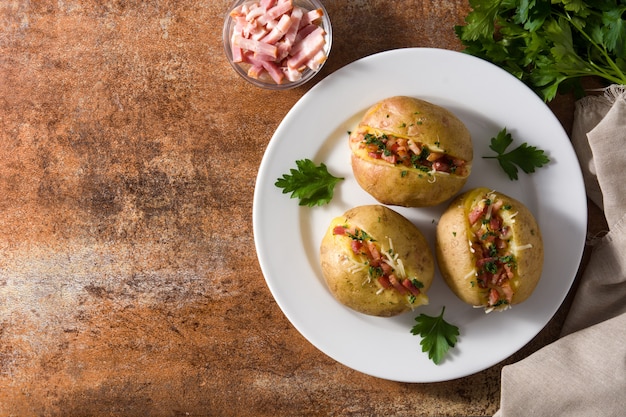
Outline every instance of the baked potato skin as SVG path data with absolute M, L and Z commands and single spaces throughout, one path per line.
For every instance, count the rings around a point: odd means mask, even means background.
M 468 272 L 473 270 L 475 265 L 474 256 L 470 251 L 467 220 L 464 206 L 463 195 L 455 198 L 441 216 L 437 225 L 435 252 L 440 273 L 447 285 L 461 300 L 470 305 L 477 306 L 484 304 L 484 291 L 475 285 L 471 285 L 467 277 Z
M 352 167 L 355 178 L 360 186 L 369 194 L 373 196 L 377 201 L 383 204 L 407 207 L 425 207 L 437 205 L 449 199 L 465 185 L 468 177 L 446 176 L 439 174 L 429 174 L 413 169 L 402 169 L 382 161 L 362 157 L 356 153 L 352 153 L 351 158 Z
M 352 152 L 351 163 L 356 180 L 362 188 L 380 202 L 385 204 L 409 207 L 421 207 L 437 205 L 457 194 L 465 184 L 470 173 L 473 154 L 471 135 L 465 124 L 451 112 L 444 108 L 420 99 L 404 96 L 395 96 L 380 101 L 368 109 L 359 124 L 358 128 L 351 133 L 349 141 Z M 444 153 L 467 162 L 467 173 L 463 175 L 451 175 L 443 173 L 427 173 L 415 168 L 394 165 L 386 161 L 369 157 L 368 152 L 359 147 L 361 141 L 358 135 L 364 132 L 376 132 L 399 137 L 412 139 L 417 142 L 427 145 L 430 150 Z
M 485 306 L 487 302 L 486 290 L 481 288 L 474 281 L 471 272 L 475 270 L 475 255 L 471 252 L 469 242 L 471 238 L 468 216 L 468 212 L 473 203 L 488 193 L 494 193 L 498 198 L 503 200 L 504 205 L 510 207 L 504 216 L 504 221 L 512 226 L 511 247 L 516 261 L 515 276 L 510 282 L 514 290 L 510 305 L 518 304 L 526 300 L 533 292 L 541 276 L 544 259 L 544 250 L 541 232 L 535 218 L 527 207 L 517 200 L 504 194 L 485 188 L 475 188 L 456 197 L 442 215 L 437 225 L 435 250 L 437 262 L 442 276 L 449 287 L 462 301 L 474 306 Z M 515 221 L 511 222 L 511 214 L 514 214 Z
M 384 206 L 378 205 L 367 205 L 353 208 L 333 220 L 322 240 L 320 248 L 320 260 L 324 279 L 331 293 L 339 302 L 352 309 L 364 314 L 382 317 L 390 317 L 403 313 L 429 301 L 426 294 L 433 280 L 435 263 L 433 254 L 425 238 L 416 226 L 398 213 Z M 423 285 L 422 292 L 412 307 L 407 300 L 407 296 L 390 289 L 380 292 L 381 286 L 376 279 L 368 280 L 367 268 L 354 272 L 349 268 L 355 265 L 355 256 L 351 250 L 351 238 L 333 234 L 333 227 L 346 224 L 361 229 L 374 239 L 383 251 L 389 251 L 389 238 L 393 243 L 393 248 L 403 262 L 408 277 L 416 277 Z

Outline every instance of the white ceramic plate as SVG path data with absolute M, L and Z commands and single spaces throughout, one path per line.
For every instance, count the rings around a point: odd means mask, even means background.
M 479 372 L 507 358 L 528 343 L 548 322 L 562 303 L 575 277 L 583 251 L 587 224 L 586 198 L 580 168 L 568 137 L 559 122 L 543 101 L 521 82 L 496 66 L 467 54 L 439 49 L 408 48 L 384 52 L 358 60 L 337 71 L 316 85 L 297 102 L 278 127 L 267 148 L 258 173 L 253 206 L 253 227 L 258 258 L 268 286 L 280 308 L 299 332 L 320 350 L 337 361 L 360 372 L 384 379 L 405 382 L 432 382 L 450 380 Z M 543 231 L 545 254 L 543 275 L 533 295 L 526 301 L 505 312 L 486 314 L 459 301 L 447 287 L 437 271 L 429 294 L 430 304 L 394 318 L 370 317 L 353 311 L 338 303 L 326 288 L 319 264 L 319 244 L 332 218 L 355 206 L 378 203 L 360 188 L 353 177 L 349 160 L 348 135 L 368 107 L 381 99 L 396 95 L 415 96 L 446 107 L 462 119 L 472 133 L 475 151 L 473 170 L 465 189 L 484 185 L 523 201 L 535 215 Z M 295 166 L 295 160 L 307 158 L 325 163 L 332 174 L 346 178 L 336 187 L 334 198 L 329 205 L 314 208 L 302 207 L 273 183 Z M 521 172 L 519 181 L 511 181 L 493 159 L 481 158 L 491 153 L 489 142 L 505 126 L 515 139 L 511 148 L 525 142 L 546 150 L 552 162 L 530 176 Z M 444 319 L 460 328 L 458 343 L 442 364 L 435 366 L 421 350 L 420 338 L 410 333 L 415 317 L 421 313 L 436 315 L 446 306 Z M 431 208 L 393 208 L 414 222 L 424 232 L 434 251 L 434 232 L 445 203 Z

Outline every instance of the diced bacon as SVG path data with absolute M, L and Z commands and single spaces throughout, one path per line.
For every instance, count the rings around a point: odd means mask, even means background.
M 505 263 L 503 266 L 504 270 L 505 270 L 506 276 L 509 279 L 513 279 L 514 277 L 514 273 L 512 270 L 510 265 Z
M 335 226 L 333 229 L 333 234 L 336 235 L 342 235 L 342 236 L 346 234 L 346 229 L 345 227 L 340 225 L 341 226 Z
M 284 73 L 285 73 L 287 79 L 292 82 L 300 80 L 302 77 L 302 72 L 297 69 L 293 69 L 288 67 L 289 66 L 283 66 L 282 68 Z
M 408 290 L 399 282 L 397 278 L 394 274 L 390 274 L 388 277 L 390 282 L 394 288 L 395 289 L 403 295 L 405 295 L 406 294 Z
M 392 153 L 388 154 L 383 153 L 382 155 L 381 153 L 381 159 L 382 159 L 389 163 L 394 164 L 397 162 L 397 157 L 396 155 Z
M 393 271 L 393 269 L 388 263 L 384 262 L 380 265 L 382 269 L 384 275 L 388 275 L 392 273 Z
M 251 77 L 254 78 L 258 78 L 264 70 L 264 68 L 261 64 L 257 64 L 249 67 L 247 74 Z
M 371 256 L 371 260 L 376 261 L 380 261 L 381 257 L 381 255 L 375 243 L 371 241 L 368 241 L 367 244 L 369 252 Z
M 498 217 L 500 216 L 492 216 L 490 220 L 489 219 L 489 223 L 491 230 L 495 231 L 499 231 L 502 226 L 502 223 L 500 218 Z
M 270 9 L 272 7 L 276 4 L 276 0 L 260 0 L 260 1 L 259 5 L 266 10 Z
M 233 58 L 233 62 L 238 63 L 244 62 L 243 61 L 243 52 L 241 48 L 233 45 L 231 47 L 231 51 Z
M 513 296 L 514 293 L 512 288 L 511 287 L 509 282 L 507 281 L 502 284 L 501 288 L 504 295 L 507 301 L 507 302 L 511 303 Z
M 296 36 L 297 36 L 300 25 L 304 12 L 302 8 L 298 7 L 294 7 L 290 16 L 291 24 L 288 31 L 286 32 L 284 37 L 285 43 L 291 46 L 295 43 Z
M 289 29 L 292 24 L 290 16 L 285 14 L 280 19 L 270 32 L 259 41 L 264 42 L 271 44 L 274 44 L 280 40 L 285 34 Z
M 475 205 L 477 206 L 473 207 L 468 216 L 469 218 L 470 225 L 473 225 L 481 218 L 485 211 L 485 206 L 481 205 Z
M 267 24 L 269 21 L 277 19 L 291 10 L 293 6 L 291 1 L 278 2 L 274 7 L 270 8 L 267 12 L 258 18 L 259 23 L 263 24 Z
M 419 296 L 421 292 L 420 291 L 408 278 L 407 278 L 403 280 L 402 285 L 410 291 L 412 295 L 417 296 Z
M 499 298 L 499 294 L 497 290 L 493 288 L 489 290 L 488 304 L 489 306 L 493 306 L 494 305 L 498 302 Z
M 276 83 L 276 84 L 280 84 L 284 78 L 284 74 L 280 68 L 274 63 L 269 61 L 262 61 L 262 65 L 265 70 L 269 73 L 272 78 Z
M 281 63 L 285 58 L 289 57 L 290 47 L 283 39 L 275 44 L 277 48 L 277 56 L 275 60 L 276 63 Z M 281 65 L 281 66 L 284 71 L 284 65 Z
M 380 276 L 379 278 L 378 276 L 378 281 L 381 285 L 382 287 L 386 289 L 390 289 L 394 287 L 392 285 L 390 282 L 388 277 L 386 276 Z
M 450 165 L 444 162 L 438 160 L 433 163 L 432 167 L 435 171 L 444 172 L 449 172 L 450 170 Z
M 421 150 L 416 143 L 412 140 L 407 140 L 409 149 L 415 154 L 418 155 L 421 153 Z
M 504 204 L 503 200 L 499 199 L 496 200 L 496 201 L 492 203 L 492 208 L 493 212 L 495 212 L 499 210 Z
M 313 24 L 310 24 L 300 28 L 298 32 L 294 41 L 294 44 L 298 44 L 317 28 L 318 28 L 318 26 Z
M 233 44 L 238 47 L 257 53 L 261 54 L 268 55 L 275 57 L 277 56 L 277 50 L 276 46 L 265 43 L 251 39 L 246 39 L 239 35 L 235 35 L 233 38 Z
M 289 67 L 296 68 L 306 64 L 306 62 L 314 57 L 318 51 L 322 49 L 325 43 L 324 35 L 325 33 L 321 27 L 317 27 L 314 31 L 310 33 L 307 37 L 303 39 L 301 43 L 293 47 L 297 48 L 297 52 L 288 59 L 287 64 Z
M 323 49 L 320 49 L 314 57 L 307 62 L 307 67 L 314 71 L 317 71 L 325 61 L 326 61 L 327 57 Z
M 244 8 L 248 7 L 247 6 L 246 4 L 241 4 L 243 5 L 240 5 L 231 10 L 229 14 L 232 18 L 243 16 L 245 17 L 246 12 L 245 14 Z
M 432 162 L 436 161 L 442 157 L 444 156 L 444 154 L 440 152 L 432 152 L 425 158 L 429 161 Z
M 245 19 L 248 21 L 253 21 L 255 20 L 264 14 L 265 14 L 267 9 L 263 7 L 255 6 L 257 7 L 251 7 L 247 14 L 245 15 Z
M 296 81 L 302 78 L 305 68 L 316 72 L 328 58 L 323 48 L 326 43 L 325 32 L 320 25 L 320 18 L 324 16 L 322 9 L 309 11 L 293 4 L 291 0 L 258 0 L 236 7 L 229 13 L 233 21 L 233 31 L 231 35 L 231 51 L 234 63 L 250 65 L 248 73 L 252 77 L 269 77 L 277 84 L 283 83 L 285 79 L 292 81 Z
M 303 17 L 301 23 L 301 27 L 305 26 L 309 24 L 312 24 L 322 18 L 323 14 L 323 13 L 322 9 L 315 9 L 306 13 Z

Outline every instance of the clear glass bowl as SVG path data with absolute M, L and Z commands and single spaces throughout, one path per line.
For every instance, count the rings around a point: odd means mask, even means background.
M 277 84 L 269 75 L 265 74 L 258 78 L 255 78 L 248 75 L 248 70 L 251 64 L 234 62 L 231 44 L 232 36 L 235 25 L 234 19 L 230 16 L 230 12 L 237 7 L 245 3 L 254 3 L 254 0 L 237 0 L 231 6 L 225 18 L 223 32 L 223 41 L 225 53 L 228 60 L 231 65 L 240 76 L 257 87 L 274 90 L 286 90 L 300 86 L 312 79 L 321 69 L 325 62 L 320 65 L 314 70 L 307 67 L 302 72 L 302 77 L 294 81 L 290 81 L 285 77 L 281 83 Z M 327 58 L 330 53 L 332 42 L 332 29 L 330 20 L 327 12 L 322 3 L 318 0 L 293 0 L 293 4 L 302 8 L 308 11 L 317 9 L 321 9 L 323 13 L 320 25 L 325 32 L 325 44 L 323 49 Z

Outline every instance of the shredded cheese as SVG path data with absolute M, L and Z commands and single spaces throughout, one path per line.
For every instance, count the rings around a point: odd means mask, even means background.
M 491 193 L 487 195 L 487 197 L 485 198 L 490 200 L 490 202 L 487 207 L 487 212 L 485 218 L 488 220 L 492 219 L 491 218 L 495 197 L 497 196 L 493 193 Z
M 533 245 L 529 243 L 530 244 L 522 245 L 515 247 L 515 250 L 518 251 L 529 249 L 533 247 Z
M 406 278 L 406 272 L 402 261 L 397 253 L 393 249 L 393 243 L 390 237 L 389 239 L 389 244 L 390 248 L 389 251 L 384 251 L 382 252 L 385 258 L 383 261 L 395 270 L 400 278 Z
M 354 274 L 363 271 L 365 271 L 367 268 L 366 264 L 362 262 L 360 262 L 353 258 L 349 257 L 345 257 L 345 261 L 346 260 L 353 264 L 348 267 L 348 271 Z
M 477 271 L 474 269 L 470 271 L 464 278 L 466 280 L 472 277 L 477 276 Z

